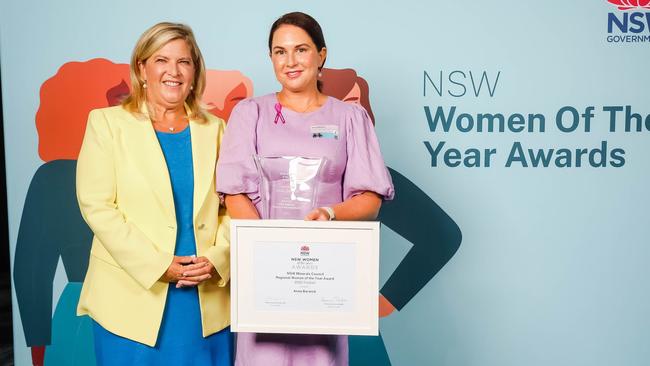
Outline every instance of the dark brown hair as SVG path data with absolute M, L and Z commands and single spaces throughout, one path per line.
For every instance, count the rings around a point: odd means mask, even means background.
M 309 15 L 301 12 L 292 12 L 283 15 L 272 24 L 269 34 L 268 42 L 269 52 L 271 52 L 273 35 L 278 28 L 283 25 L 292 25 L 300 28 L 306 32 L 314 43 L 318 52 L 327 46 L 326 45 L 321 27 L 315 19 Z M 318 90 L 322 92 L 322 83 L 319 79 L 317 83 Z M 325 62 L 323 59 L 323 64 L 319 65 L 319 70 L 321 70 Z

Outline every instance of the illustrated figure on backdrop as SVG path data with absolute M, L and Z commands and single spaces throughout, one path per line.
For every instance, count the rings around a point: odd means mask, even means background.
M 204 62 L 191 29 L 184 24 L 158 23 L 144 32 L 134 47 L 130 65 L 131 92 L 121 105 L 91 111 L 78 160 L 77 173 L 77 195 L 82 215 L 94 234 L 88 267 L 77 309 L 79 315 L 87 314 L 92 318 L 96 360 L 99 365 L 133 365 L 156 364 L 193 365 L 231 365 L 232 336 L 230 332 L 228 219 L 214 189 L 214 172 L 224 121 L 203 111 L 200 100 L 206 84 Z
M 413 244 L 412 248 L 399 265 L 380 291 L 380 316 L 389 316 L 395 309 L 401 310 L 451 258 L 460 246 L 462 235 L 458 226 L 428 195 L 407 178 L 395 170 L 388 167 L 395 189 L 395 198 L 383 205 L 378 218 L 384 224 Z M 323 68 L 322 73 L 323 93 L 348 103 L 359 104 L 367 111 L 373 124 L 375 120 L 369 100 L 369 88 L 367 82 L 351 69 L 333 69 Z M 381 336 L 377 337 L 351 336 L 349 340 L 351 366 L 374 366 L 391 365 Z
M 95 361 L 91 322 L 89 317 L 76 317 L 76 308 L 83 279 L 87 269 L 92 237 L 92 233 L 81 216 L 76 196 L 75 179 L 77 160 L 89 112 L 93 109 L 117 105 L 129 94 L 129 64 L 117 64 L 105 59 L 93 59 L 85 62 L 70 62 L 63 65 L 53 77 L 44 82 L 41 88 L 39 109 L 36 116 L 36 123 L 39 136 L 39 156 L 46 162 L 35 172 L 26 197 L 17 240 L 14 264 L 14 282 L 20 314 L 27 345 L 32 349 L 33 365 L 93 365 Z M 237 102 L 253 94 L 252 82 L 238 71 L 206 70 L 207 84 L 202 99 L 211 113 L 225 120 Z M 60 297 L 52 316 L 53 283 L 59 258 L 63 265 L 69 282 Z
M 244 76 L 241 72 L 234 70 L 225 71 L 223 70 L 212 70 L 208 69 L 206 72 L 207 85 L 201 101 L 206 105 L 208 112 L 226 121 L 230 118 L 230 114 L 237 103 L 253 95 L 253 85 L 251 80 Z
M 315 201 L 317 208 L 296 219 L 321 220 L 371 220 L 376 218 L 382 201 L 392 199 L 394 192 L 390 177 L 384 163 L 370 117 L 363 108 L 327 96 L 320 91 L 318 76 L 325 61 L 327 52 L 321 28 L 315 20 L 307 14 L 297 12 L 283 15 L 272 24 L 268 43 L 270 55 L 276 77 L 282 87 L 280 92 L 242 101 L 233 111 L 226 132 L 217 169 L 217 190 L 225 195 L 225 203 L 232 218 L 261 219 L 261 207 L 258 174 L 252 156 L 296 156 L 327 157 L 327 162 Z M 265 334 L 239 333 L 237 339 L 236 365 L 310 365 L 348 365 L 347 336 Z
M 70 62 L 63 65 L 54 76 L 43 83 L 40 92 L 40 105 L 35 119 L 39 138 L 39 155 L 44 162 L 34 174 L 27 193 L 20 223 L 14 260 L 14 283 L 17 301 L 27 346 L 31 347 L 32 361 L 34 365 L 50 364 L 55 365 L 93 365 L 94 359 L 90 319 L 76 317 L 75 310 L 88 262 L 92 234 L 80 215 L 76 198 L 75 181 L 76 161 L 84 131 L 88 113 L 91 109 L 118 104 L 121 96 L 128 93 L 128 65 L 116 64 L 104 59 L 94 59 L 86 62 Z M 59 258 L 63 264 L 68 281 L 52 315 L 53 283 Z

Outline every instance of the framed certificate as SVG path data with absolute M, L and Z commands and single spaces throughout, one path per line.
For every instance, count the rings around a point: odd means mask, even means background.
M 307 334 L 378 335 L 379 222 L 337 221 L 266 220 L 231 220 L 231 330 L 240 332 Z

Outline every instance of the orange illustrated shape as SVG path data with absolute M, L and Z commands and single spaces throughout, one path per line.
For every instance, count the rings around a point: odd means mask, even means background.
M 208 111 L 223 120 L 227 121 L 235 105 L 240 101 L 253 96 L 253 84 L 251 80 L 238 71 L 234 70 L 229 71 L 215 70 L 207 70 L 206 75 L 206 88 L 203 95 L 202 101 Z
M 116 64 L 106 59 L 98 58 L 83 62 L 69 62 L 64 64 L 55 75 L 42 84 L 40 92 L 40 105 L 36 115 L 36 125 L 39 137 L 39 155 L 44 162 L 62 159 L 76 160 L 80 149 L 89 112 L 93 109 L 117 105 L 130 93 L 129 64 Z M 209 112 L 227 121 L 234 106 L 241 100 L 253 96 L 253 85 L 251 80 L 238 71 L 206 70 L 206 89 L 203 96 L 204 103 Z
M 39 155 L 43 161 L 66 159 L 76 160 L 80 149 L 89 112 L 93 109 L 105 107 L 118 104 L 129 91 L 129 66 L 125 64 L 116 64 L 106 59 L 98 58 L 83 62 L 69 62 L 62 65 L 55 75 L 42 84 L 40 92 L 40 104 L 36 116 L 36 125 L 39 137 Z
M 356 71 L 352 69 L 337 69 L 323 68 L 321 71 L 322 91 L 325 94 L 343 101 L 347 103 L 352 103 L 361 105 L 366 111 L 374 124 L 375 122 L 374 115 L 371 108 L 369 98 L 370 95 L 368 83 L 365 79 L 357 75 Z

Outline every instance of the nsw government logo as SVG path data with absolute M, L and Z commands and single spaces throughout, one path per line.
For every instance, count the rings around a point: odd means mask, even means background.
M 617 7 L 618 11 L 608 12 L 607 29 L 608 34 L 606 38 L 607 42 L 612 43 L 635 43 L 650 42 L 650 0 L 607 0 L 607 2 Z
M 302 245 L 300 248 L 300 255 L 303 256 L 309 256 L 310 254 L 310 247 L 307 245 Z

